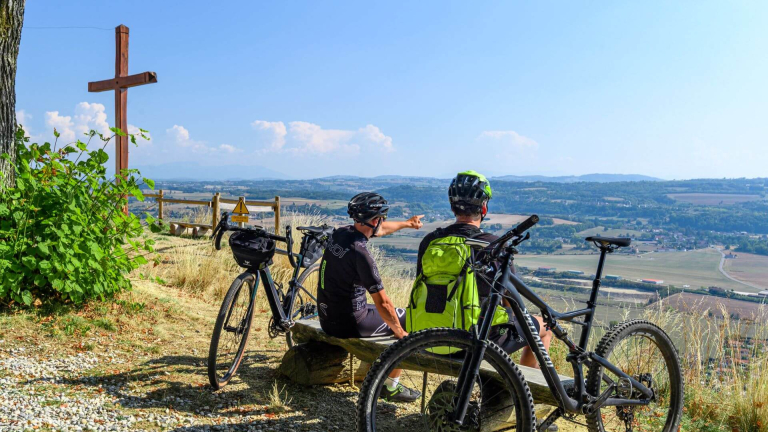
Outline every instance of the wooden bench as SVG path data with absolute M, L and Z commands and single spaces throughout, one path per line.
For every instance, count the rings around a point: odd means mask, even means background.
M 318 321 L 298 321 L 292 329 L 294 339 L 302 343 L 290 349 L 285 355 L 278 371 L 295 382 L 306 385 L 323 384 L 349 381 L 354 371 L 355 380 L 361 381 L 367 372 L 367 364 L 372 363 L 390 345 L 397 340 L 392 337 L 380 337 L 356 339 L 342 339 L 333 337 L 323 332 Z M 518 365 L 526 380 L 537 403 L 552 405 L 556 403 L 540 370 L 524 366 Z M 444 373 L 449 370 L 458 371 L 461 360 L 442 358 L 439 362 L 431 361 L 439 370 L 425 370 L 429 372 Z M 365 363 L 359 365 L 349 365 L 348 352 Z M 495 374 L 492 368 L 484 361 L 480 371 L 487 373 Z M 564 384 L 572 379 L 561 375 Z M 423 367 L 413 368 L 425 371 Z
M 191 235 L 194 237 L 203 236 L 211 229 L 211 225 L 207 224 L 202 224 L 182 222 L 170 222 L 169 224 L 170 232 L 174 235 L 179 236 L 185 233 L 187 229 L 191 229 Z

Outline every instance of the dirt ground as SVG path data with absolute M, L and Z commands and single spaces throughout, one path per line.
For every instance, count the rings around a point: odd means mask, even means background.
M 0 394 L 0 430 L 155 430 L 352 431 L 357 390 L 348 384 L 328 386 L 301 387 L 277 375 L 276 369 L 286 349 L 284 338 L 269 339 L 266 330 L 266 313 L 259 315 L 252 331 L 246 358 L 233 381 L 220 392 L 212 392 L 208 384 L 206 363 L 210 337 L 218 306 L 190 296 L 180 290 L 138 280 L 133 292 L 124 294 L 116 304 L 94 304 L 78 312 L 66 309 L 0 315 L 0 380 L 7 395 Z M 560 420 L 560 431 L 577 432 L 587 430 Z

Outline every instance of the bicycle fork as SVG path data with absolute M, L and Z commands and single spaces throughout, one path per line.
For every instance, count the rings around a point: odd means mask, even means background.
M 470 399 L 473 387 L 479 375 L 480 366 L 486 350 L 488 346 L 488 338 L 496 309 L 501 302 L 501 295 L 497 293 L 492 293 L 489 300 L 490 304 L 489 307 L 485 308 L 486 314 L 480 317 L 480 327 L 479 331 L 473 339 L 473 348 L 471 352 L 466 355 L 459 374 L 457 385 L 458 394 L 452 420 L 459 425 L 463 425 Z

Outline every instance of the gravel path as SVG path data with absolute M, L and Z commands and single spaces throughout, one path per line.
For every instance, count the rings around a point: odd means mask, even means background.
M 285 412 L 273 413 L 265 406 L 244 408 L 227 392 L 211 393 L 206 387 L 205 394 L 219 400 L 216 404 L 197 406 L 191 398 L 178 397 L 179 392 L 167 391 L 158 392 L 144 389 L 145 380 L 160 382 L 171 377 L 171 372 L 158 370 L 158 375 L 137 378 L 135 383 L 125 374 L 104 372 L 116 367 L 125 366 L 125 360 L 109 354 L 80 353 L 53 359 L 45 352 L 22 347 L 9 349 L 0 348 L 0 431 L 50 430 L 63 431 L 134 431 L 141 430 L 208 431 L 238 430 L 245 431 L 339 431 L 344 429 L 336 425 L 351 421 L 349 413 L 325 409 L 314 389 L 292 398 L 295 409 L 288 408 Z M 332 386 L 326 402 L 332 399 L 349 399 L 356 396 L 341 386 Z
M 82 353 L 57 359 L 45 360 L 29 354 L 25 348 L 16 348 L 0 353 L 4 357 L 0 359 L 0 430 L 44 429 L 82 431 L 121 431 L 136 430 L 139 422 L 154 423 L 158 425 L 173 424 L 187 420 L 176 415 L 156 416 L 127 416 L 116 406 L 117 398 L 112 394 L 110 385 L 74 386 L 67 385 L 74 379 L 81 378 L 84 373 L 104 363 L 115 365 L 123 362 L 111 356 Z

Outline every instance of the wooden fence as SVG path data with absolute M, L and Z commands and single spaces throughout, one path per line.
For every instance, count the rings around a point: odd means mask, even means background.
M 237 204 L 241 198 L 247 207 L 270 207 L 274 212 L 275 229 L 278 233 L 280 225 L 280 196 L 275 196 L 274 200 L 265 201 L 251 200 L 247 200 L 243 197 L 235 199 L 222 198 L 220 193 L 218 192 L 213 195 L 210 201 L 202 200 L 187 200 L 183 199 L 165 198 L 164 190 L 160 189 L 156 194 L 143 194 L 147 198 L 155 198 L 158 204 L 158 219 L 159 219 L 169 224 L 172 233 L 179 235 L 188 229 L 192 229 L 193 236 L 202 235 L 217 225 L 220 219 L 220 204 Z M 165 221 L 164 206 L 165 203 L 169 203 L 204 206 L 212 209 L 211 224 L 182 222 Z

